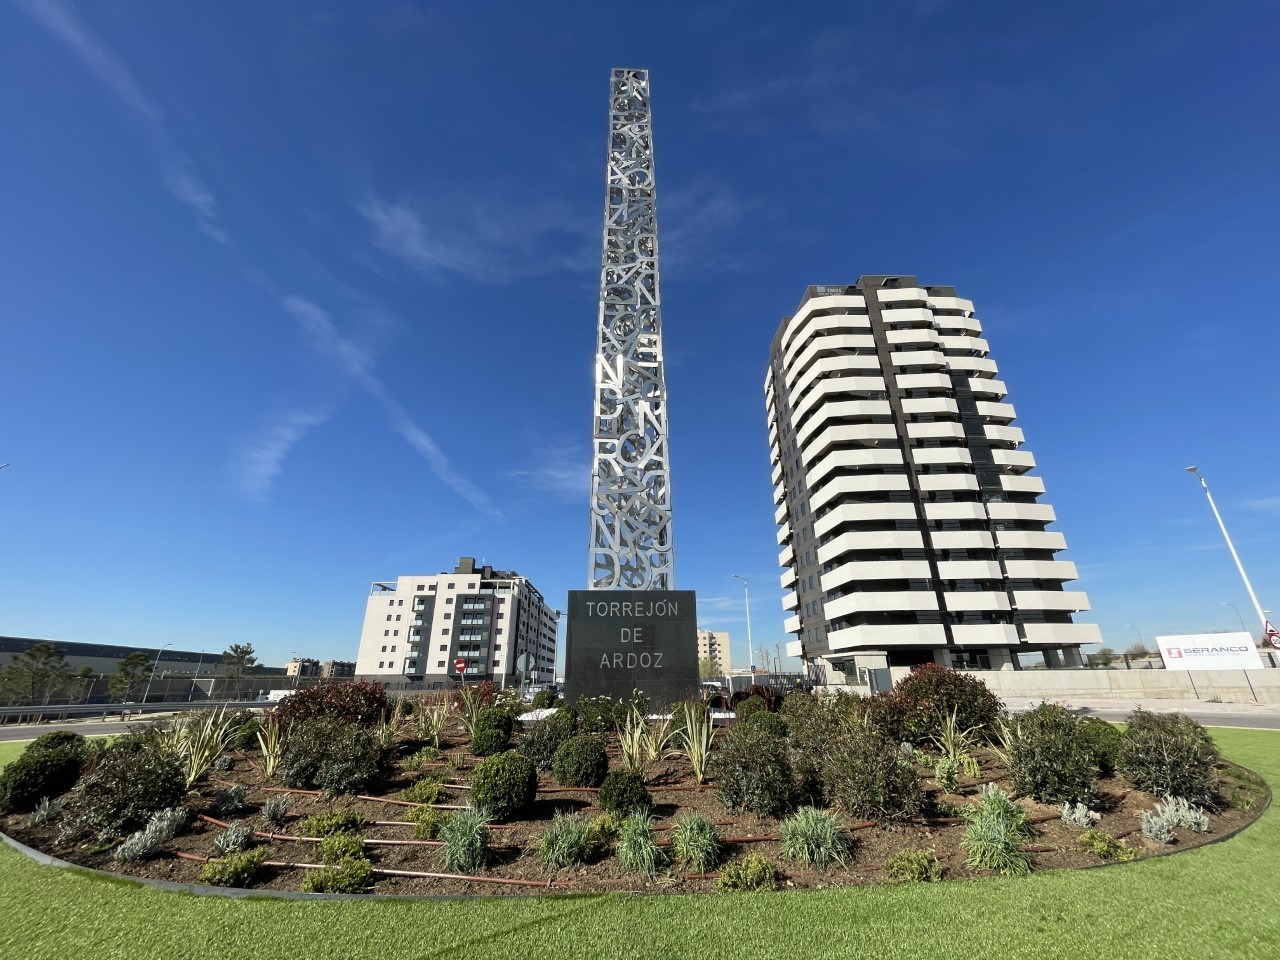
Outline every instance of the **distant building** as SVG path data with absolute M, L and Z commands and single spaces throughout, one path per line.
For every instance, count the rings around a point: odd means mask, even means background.
M 149 665 L 155 668 L 156 675 L 218 677 L 224 672 L 221 650 L 197 651 L 176 649 L 172 646 L 158 647 L 88 643 L 15 637 L 0 637 L 0 669 L 9 664 L 15 655 L 24 653 L 39 643 L 48 643 L 65 655 L 67 668 L 74 673 L 87 666 L 93 673 L 110 675 L 116 672 L 119 661 L 135 653 L 144 653 Z M 285 669 L 280 667 L 253 666 L 247 673 L 260 676 L 285 676 Z
M 308 658 L 295 658 L 285 665 L 286 676 L 305 678 L 319 676 L 321 671 L 321 666 L 318 660 Z
M 699 663 L 707 659 L 715 661 L 717 671 L 722 675 L 728 675 L 732 672 L 730 650 L 730 635 L 726 632 L 717 632 L 707 629 L 699 629 L 697 633 L 698 657 Z
M 403 576 L 394 581 L 374 582 L 368 599 L 355 670 L 357 677 L 386 681 L 402 676 L 409 684 L 438 689 L 460 679 L 454 661 L 463 661 L 466 681 L 494 680 L 504 686 L 518 685 L 526 677 L 539 684 L 553 681 L 557 636 L 557 616 L 529 580 L 515 572 L 476 566 L 474 558 L 462 557 L 453 572 L 434 575 Z
M 320 665 L 320 677 L 326 679 L 355 677 L 355 662 L 345 661 L 327 660 Z

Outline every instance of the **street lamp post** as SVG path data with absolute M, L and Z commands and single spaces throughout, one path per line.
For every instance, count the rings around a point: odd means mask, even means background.
M 152 672 L 148 679 L 148 682 L 142 703 L 146 704 L 153 681 L 164 649 L 172 646 L 172 642 L 162 646 L 157 653 L 155 664 L 153 666 Z
M 203 662 L 203 657 L 205 652 L 202 648 L 197 668 L 190 692 L 189 693 L 189 702 L 194 699 L 194 692 L 198 685 L 199 675 Z
M 749 601 L 749 580 L 741 575 L 734 574 L 733 577 L 742 581 L 744 585 L 744 593 L 749 654 L 749 662 L 752 678 L 754 683 L 755 670 Z
M 1243 631 L 1247 633 L 1248 631 L 1241 614 L 1238 608 L 1234 604 L 1227 602 L 1220 602 L 1220 605 L 1226 605 L 1231 607 L 1236 613 Z
M 1145 648 L 1145 641 L 1139 629 L 1134 625 L 1130 624 L 1126 625 L 1135 630 L 1137 634 L 1139 640 L 1139 644 Z
M 1236 566 L 1260 621 L 1261 631 L 1266 629 L 1266 615 L 1255 593 L 1236 550 L 1210 492 L 1204 477 L 1199 473 L 1196 465 L 1185 468 L 1187 472 L 1192 473 L 1200 482 L 1213 513 L 1217 521 Z

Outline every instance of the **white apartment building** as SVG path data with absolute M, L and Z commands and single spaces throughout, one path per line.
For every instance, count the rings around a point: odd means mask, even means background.
M 698 629 L 697 634 L 698 658 L 699 662 L 709 659 L 714 661 L 720 674 L 726 676 L 731 675 L 730 636 L 729 632 L 718 632 L 707 629 Z
M 1010 404 L 971 303 L 949 287 L 920 287 L 914 277 L 865 276 L 851 286 L 810 286 L 795 315 L 783 319 L 773 343 L 765 391 L 784 596 L 789 655 L 802 657 L 818 674 L 832 668 L 846 672 L 923 663 L 978 669 L 1019 669 L 1019 654 L 1037 653 L 1046 666 L 1079 665 L 1079 645 L 1101 641 L 1096 625 L 1073 623 L 1071 613 L 1090 609 L 1085 593 L 1063 588 L 1078 577 L 1074 564 L 1055 556 L 1067 547 L 1062 533 L 1046 529 L 1056 518 L 1052 507 L 1040 499 L 1045 490 Z
M 452 573 L 400 577 L 396 580 L 375 582 L 368 597 L 355 672 L 360 678 L 380 681 L 394 687 L 437 689 L 452 685 L 460 678 L 454 661 L 465 660 L 465 681 L 493 680 L 504 687 L 519 685 L 525 677 L 538 684 L 554 679 L 558 612 L 548 608 L 540 592 L 525 578 L 514 572 L 476 566 L 475 559 L 463 557 Z

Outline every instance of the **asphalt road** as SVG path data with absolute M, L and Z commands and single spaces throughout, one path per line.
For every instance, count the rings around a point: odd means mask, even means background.
M 103 722 L 99 721 L 64 722 L 30 725 L 0 725 L 0 742 L 20 741 L 33 739 L 45 733 L 57 730 L 69 730 L 89 736 L 122 734 L 137 723 L 150 721 L 151 717 L 126 722 L 112 721 Z
M 1270 714 L 1236 713 L 1198 711 L 1190 709 L 1179 711 L 1206 726 L 1243 727 L 1257 729 L 1280 729 L 1280 715 Z M 1110 721 L 1124 721 L 1130 711 L 1124 710 L 1094 709 L 1083 709 L 1076 712 Z M 1158 713 L 1159 708 L 1154 704 L 1149 704 L 1146 708 Z

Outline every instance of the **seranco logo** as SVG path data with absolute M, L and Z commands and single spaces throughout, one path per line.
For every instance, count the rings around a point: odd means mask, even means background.
M 1179 647 L 1170 647 L 1168 650 L 1168 655 L 1171 659 L 1178 658 L 1183 658 L 1183 650 Z

